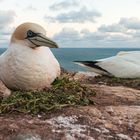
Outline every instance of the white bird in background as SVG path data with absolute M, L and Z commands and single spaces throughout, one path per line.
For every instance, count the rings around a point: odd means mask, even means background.
M 40 25 L 33 23 L 24 23 L 17 27 L 13 34 L 11 38 L 11 42 L 9 47 L 0 57 L 0 79 L 8 88 L 18 90 L 40 90 L 44 88 L 49 87 L 52 82 L 60 75 L 60 66 L 54 55 L 53 55 L 51 51 L 48 47 L 53 48 L 58 48 L 57 44 L 48 38 L 46 36 L 46 32 Z
M 125 78 L 140 78 L 140 51 L 130 51 L 126 52 L 120 52 L 115 56 L 104 59 L 102 59 L 94 61 L 73 61 L 77 64 L 88 67 L 90 70 L 101 75 L 116 76 L 114 77 Z

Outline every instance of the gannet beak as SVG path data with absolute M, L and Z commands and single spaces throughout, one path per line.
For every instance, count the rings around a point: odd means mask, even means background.
M 38 47 L 40 46 L 44 46 L 52 48 L 58 48 L 58 44 L 57 46 L 56 42 L 53 41 L 44 35 L 42 34 L 36 34 L 36 36 L 31 38 L 28 38 L 28 40 Z

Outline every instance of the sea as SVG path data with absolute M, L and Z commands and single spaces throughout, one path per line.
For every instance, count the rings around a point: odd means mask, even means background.
M 123 51 L 140 51 L 140 48 L 60 48 L 58 49 L 51 49 L 53 53 L 59 62 L 61 66 L 62 67 L 67 70 L 72 71 L 87 71 L 87 69 L 78 65 L 77 65 L 72 61 L 81 60 L 94 60 L 110 57 L 116 55 L 118 52 Z M 0 54 L 1 54 L 7 49 L 5 48 L 1 48 L 0 50 Z

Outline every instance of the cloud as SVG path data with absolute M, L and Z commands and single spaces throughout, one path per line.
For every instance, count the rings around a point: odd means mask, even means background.
M 137 18 L 131 17 L 133 18 L 121 18 L 118 23 L 116 23 L 109 25 L 103 25 L 98 28 L 98 32 L 108 33 L 108 39 L 107 37 L 106 42 L 110 42 L 108 43 L 113 45 L 112 46 L 126 47 L 130 47 L 134 48 L 136 47 L 140 47 L 140 20 Z
M 52 38 L 57 41 L 61 48 L 62 47 L 69 47 L 67 48 L 71 47 L 69 48 L 74 47 L 76 47 L 74 46 L 78 47 L 78 43 L 81 39 L 78 31 L 77 31 L 72 28 L 63 28 L 62 31 L 57 34 Z
M 133 30 L 137 29 L 140 29 L 140 20 L 137 18 L 133 17 L 131 18 L 121 18 L 119 24 L 124 26 L 129 29 L 135 29 Z
M 1 45 L 5 44 L 9 38 L 11 33 L 13 29 L 10 27 L 11 23 L 13 23 L 16 15 L 14 11 L 10 10 L 8 11 L 0 10 L 0 31 L 1 35 L 0 46 L 1 48 Z
M 83 30 L 81 30 L 80 34 L 82 34 L 82 39 L 93 42 L 93 40 L 96 41 L 94 40 L 98 41 L 103 40 L 106 38 L 106 34 L 99 32 L 90 32 L 89 30 L 85 29 Z
M 64 1 L 57 3 L 54 4 L 49 7 L 51 11 L 52 10 L 62 10 L 73 7 L 78 6 L 78 4 L 77 0 L 66 0 L 68 1 Z
M 14 20 L 15 16 L 15 12 L 11 10 L 7 11 L 4 11 L 0 10 L 0 28 L 2 28 L 7 25 L 11 24 Z
M 121 18 L 119 22 L 117 23 L 116 23 L 109 25 L 103 25 L 98 28 L 99 31 L 104 32 L 111 32 L 109 33 L 114 32 L 118 33 L 116 32 L 120 33 L 118 32 L 125 33 L 130 31 L 128 30 L 140 30 L 140 20 L 136 18 L 132 17 L 133 18 Z
M 71 28 L 66 28 L 62 29 L 62 31 L 54 36 L 53 39 L 58 43 L 60 47 L 74 48 L 77 47 L 75 48 L 91 47 L 95 47 L 97 43 L 98 42 L 99 42 L 104 39 L 105 36 L 101 33 L 97 33 L 95 32 L 93 33 L 86 29 L 81 31 L 82 32 L 79 32 Z
M 49 20 L 53 22 L 57 21 L 61 23 L 78 23 L 91 22 L 95 22 L 95 18 L 100 17 L 101 15 L 100 13 L 95 10 L 89 10 L 85 7 L 82 8 L 78 11 L 73 11 L 75 10 L 70 11 L 67 13 L 61 13 L 59 14 L 55 17 L 51 17 L 45 16 L 44 18 Z
M 103 25 L 98 28 L 99 31 L 104 32 L 125 32 L 127 30 L 126 27 L 117 23 L 118 24 L 107 25 Z
M 128 33 L 128 35 L 130 35 L 134 37 L 132 38 L 139 39 L 140 41 L 140 30 L 135 30 L 133 31 Z
M 31 5 L 30 5 L 25 9 L 31 11 L 36 11 L 37 9 Z
M 99 48 L 106 47 L 115 48 L 132 47 L 132 48 L 139 47 L 140 41 L 140 39 L 135 37 L 135 36 L 131 34 L 119 33 L 114 34 L 106 32 L 99 32 L 101 31 L 94 32 L 90 32 L 90 31 L 86 29 L 82 30 L 79 32 L 71 28 L 65 28 L 60 31 L 62 32 L 60 32 L 55 35 L 54 35 L 53 39 L 57 42 L 60 47 L 73 48 Z M 140 31 L 138 35 L 137 33 L 137 36 L 140 35 Z
M 61 30 L 62 31 L 54 35 L 54 39 L 60 46 L 60 47 L 85 48 L 89 47 L 94 48 L 110 47 L 119 48 L 127 47 L 130 48 L 135 48 L 140 47 L 140 30 L 139 26 L 140 24 L 140 20 L 136 18 L 119 18 L 121 19 L 117 22 L 109 25 L 101 25 L 96 32 L 92 32 L 87 29 L 84 29 L 80 31 L 79 32 L 71 28 L 65 28 Z

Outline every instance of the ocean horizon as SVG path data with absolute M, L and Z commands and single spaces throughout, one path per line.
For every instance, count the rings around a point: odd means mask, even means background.
M 140 48 L 60 48 L 58 49 L 51 49 L 53 53 L 59 62 L 61 66 L 62 67 L 67 70 L 72 71 L 86 71 L 87 69 L 78 65 L 74 64 L 73 61 L 80 60 L 94 60 L 110 57 L 116 55 L 118 52 L 123 51 L 140 51 Z M 0 48 L 0 54 L 2 54 L 6 49 L 7 48 Z

